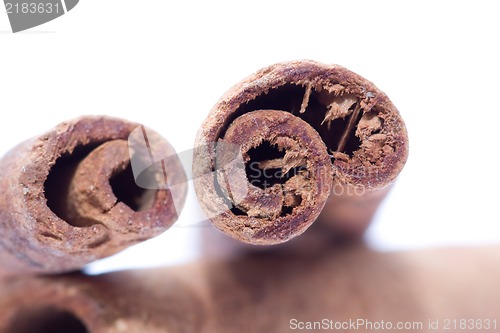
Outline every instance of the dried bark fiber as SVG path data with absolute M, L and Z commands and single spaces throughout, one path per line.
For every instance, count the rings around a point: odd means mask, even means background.
M 177 210 L 182 207 L 186 193 L 185 175 L 178 160 L 174 158 L 163 164 L 166 175 L 156 171 L 151 171 L 151 177 L 159 179 L 168 176 L 168 182 L 177 184 L 175 192 L 166 186 L 146 190 L 137 186 L 131 168 L 131 156 L 140 155 L 140 141 L 131 146 L 130 133 L 138 130 L 147 131 L 141 125 L 114 118 L 94 116 L 84 117 L 63 123 L 47 133 L 20 144 L 5 155 L 0 161 L 0 187 L 2 191 L 0 195 L 0 271 L 4 273 L 58 273 L 78 269 L 88 263 L 115 253 L 129 246 L 157 235 L 167 229 L 177 218 Z M 144 149 L 155 155 L 159 149 L 167 149 L 162 154 L 176 155 L 168 143 L 155 134 L 150 136 Z
M 239 83 L 227 92 L 212 109 L 198 133 L 193 168 L 197 195 L 203 210 L 217 228 L 235 238 L 250 244 L 270 245 L 284 242 L 304 232 L 318 217 L 328 223 L 338 234 L 357 235 L 365 230 L 375 211 L 404 165 L 408 155 L 408 140 L 405 125 L 399 113 L 387 96 L 366 79 L 340 66 L 326 65 L 311 61 L 293 61 L 274 65 L 261 70 Z

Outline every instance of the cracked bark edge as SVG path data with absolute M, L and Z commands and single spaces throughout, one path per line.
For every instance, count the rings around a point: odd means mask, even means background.
M 202 209 L 217 228 L 235 238 L 250 244 L 275 244 L 287 241 L 301 233 L 290 233 L 285 237 L 274 237 L 272 231 L 261 232 L 244 228 L 246 222 L 230 210 L 234 204 L 220 189 L 221 185 L 218 175 L 216 145 L 224 138 L 232 123 L 248 112 L 265 109 L 286 111 L 310 124 L 321 136 L 332 159 L 333 175 L 332 193 L 320 218 L 330 225 L 339 234 L 358 235 L 366 229 L 380 203 L 405 164 L 408 154 L 408 138 L 404 123 L 398 111 L 386 95 L 368 80 L 338 65 L 326 65 L 312 61 L 304 60 L 276 64 L 263 69 L 245 79 L 226 92 L 211 111 L 198 132 L 193 167 L 195 189 Z M 359 190 L 356 195 L 348 195 L 349 191 Z M 277 228 L 281 228 L 276 221 L 272 221 Z M 314 221 L 306 221 L 309 226 Z M 269 219 L 263 225 L 271 223 Z
M 178 185 L 175 192 L 163 187 L 153 191 L 150 206 L 137 211 L 117 199 L 110 184 L 110 179 L 123 171 L 131 162 L 127 142 L 131 133 L 141 125 L 119 119 L 101 116 L 89 116 L 65 122 L 45 134 L 22 143 L 7 153 L 0 161 L 0 186 L 2 190 L 0 201 L 1 238 L 0 243 L 0 273 L 5 274 L 36 273 L 59 273 L 79 269 L 86 264 L 113 254 L 127 247 L 160 234 L 174 223 L 186 197 L 185 175 L 179 161 L 171 159 L 168 164 L 168 176 Z M 171 149 L 170 154 L 175 153 L 164 139 L 160 146 Z M 134 178 L 130 175 L 128 186 L 136 186 Z M 57 164 L 67 159 L 69 164 Z M 52 182 L 49 189 L 49 176 Z

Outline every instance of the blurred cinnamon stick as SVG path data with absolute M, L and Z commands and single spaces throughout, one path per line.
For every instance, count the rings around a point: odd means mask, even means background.
M 174 276 L 146 271 L 113 273 L 108 275 L 92 277 L 76 274 L 64 276 L 42 277 L 24 277 L 4 280 L 0 288 L 0 333 L 107 333 L 130 332 L 158 333 L 169 332 L 200 332 L 201 325 L 206 318 L 198 296 L 185 282 Z
M 0 161 L 0 221 L 0 234 L 0 273 L 57 273 L 78 269 L 90 262 L 115 253 L 129 246 L 157 235 L 165 230 L 175 221 L 184 201 L 186 190 L 183 170 L 178 160 L 172 158 L 161 168 L 153 167 L 148 177 L 158 180 L 158 187 L 142 188 L 137 185 L 131 165 L 132 156 L 139 164 L 153 163 L 148 154 L 163 154 L 175 156 L 175 152 L 166 141 L 143 126 L 120 119 L 94 116 L 84 117 L 63 123 L 47 133 L 20 144 L 5 155 Z M 177 183 L 174 192 L 166 183 Z
M 445 320 L 476 319 L 484 325 L 489 321 L 489 330 L 483 326 L 483 331 L 495 331 L 499 329 L 500 289 L 497 282 L 500 277 L 500 249 L 496 247 L 436 249 L 422 251 L 395 253 L 375 253 L 356 244 L 346 247 L 324 248 L 320 251 L 304 252 L 300 255 L 277 251 L 249 256 L 229 261 L 205 262 L 189 266 L 117 273 L 93 277 L 86 277 L 78 275 L 49 278 L 38 277 L 4 280 L 0 285 L 0 333 L 67 332 L 81 333 L 120 332 L 187 332 L 231 333 L 242 329 L 245 333 L 262 332 L 292 332 L 317 322 L 328 326 L 330 331 L 371 331 L 370 325 L 393 325 L 391 329 L 377 329 L 381 331 L 403 331 L 393 328 L 400 323 L 412 326 L 407 331 L 424 332 L 445 331 Z M 334 329 L 337 325 L 351 322 L 357 325 Z M 478 327 L 462 331 L 482 331 Z
M 405 164 L 408 153 L 408 139 L 404 123 L 399 113 L 387 96 L 366 79 L 340 66 L 326 65 L 311 61 L 296 61 L 278 64 L 262 69 L 231 88 L 214 107 L 204 122 L 198 134 L 193 166 L 196 192 L 203 210 L 217 228 L 235 238 L 248 243 L 265 245 L 285 242 L 305 231 L 319 216 L 338 233 L 347 235 L 360 234 L 365 230 L 378 206 Z

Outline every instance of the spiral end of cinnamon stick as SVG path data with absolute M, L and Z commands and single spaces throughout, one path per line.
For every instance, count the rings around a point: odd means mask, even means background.
M 186 194 L 185 175 L 172 147 L 157 134 L 140 125 L 109 117 L 83 117 L 73 121 L 65 122 L 46 134 L 19 145 L 7 154 L 0 162 L 4 173 L 0 181 L 2 188 L 9 189 L 3 193 L 4 199 L 0 205 L 0 214 L 4 223 L 2 227 L 5 238 L 0 244 L 0 257 L 6 257 L 1 266 L 5 271 L 54 273 L 77 269 L 88 263 L 115 253 L 129 246 L 158 235 L 172 225 L 182 208 Z
M 245 241 L 258 244 L 273 244 L 285 241 L 292 235 L 301 234 L 318 216 L 328 197 L 331 186 L 332 169 L 326 149 L 321 139 L 314 129 L 302 120 L 286 112 L 273 110 L 261 110 L 244 114 L 231 124 L 217 147 L 217 180 L 223 195 L 227 198 L 229 209 L 214 219 L 218 227 Z M 231 147 L 242 157 L 240 163 L 233 163 L 237 160 Z
M 291 122 L 299 122 L 311 128 L 308 134 L 318 136 L 320 144 L 310 143 L 294 152 L 297 161 L 304 159 L 309 161 L 308 152 L 321 151 L 328 156 L 328 164 L 333 170 L 332 177 L 323 183 L 331 189 L 339 186 L 343 189 L 352 188 L 359 197 L 385 188 L 393 182 L 404 166 L 408 155 L 408 141 L 405 125 L 397 110 L 385 94 L 366 79 L 342 67 L 335 65 L 326 65 L 311 61 L 293 61 L 274 65 L 263 69 L 238 84 L 228 91 L 215 106 L 203 124 L 197 138 L 197 145 L 213 146 L 195 155 L 194 167 L 196 191 L 202 207 L 217 228 L 242 241 L 254 244 L 274 244 L 283 242 L 302 233 L 306 228 L 290 228 L 290 223 L 308 226 L 316 220 L 317 214 L 300 215 L 299 210 L 291 209 L 285 221 L 278 219 L 276 215 L 255 215 L 255 210 L 264 211 L 259 205 L 242 209 L 231 194 L 223 190 L 228 184 L 221 175 L 217 152 L 214 147 L 230 138 L 230 142 L 243 145 L 241 151 L 247 163 L 266 161 L 260 165 L 268 168 L 280 167 L 280 156 L 273 158 L 275 142 L 271 133 L 264 133 L 267 125 L 248 126 L 248 132 L 240 131 L 235 134 L 233 128 L 252 113 L 254 123 L 266 117 L 264 110 L 287 114 L 288 119 L 283 126 L 288 129 L 279 134 L 284 138 L 294 138 Z M 255 157 L 246 147 L 257 133 L 263 133 L 260 144 L 268 142 L 268 147 Z M 283 192 L 267 190 L 265 208 L 273 212 L 275 203 L 280 201 Z M 314 211 L 321 211 L 324 205 L 323 197 L 312 191 L 310 197 L 317 199 Z M 357 230 L 367 226 L 365 213 L 361 221 L 354 221 Z M 253 182 L 252 175 L 247 173 L 247 182 Z M 256 217 L 260 219 L 257 228 L 253 228 Z M 259 227 L 267 223 L 268 227 L 263 232 Z M 300 190 L 307 193 L 307 185 Z M 279 231 L 288 228 L 288 234 Z M 329 200 L 335 200 L 333 192 Z M 249 191 L 249 197 L 250 201 L 253 192 Z

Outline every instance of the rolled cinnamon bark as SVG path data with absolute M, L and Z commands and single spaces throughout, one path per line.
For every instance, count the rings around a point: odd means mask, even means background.
M 20 144 L 5 155 L 0 161 L 0 189 L 0 234 L 0 270 L 4 273 L 58 273 L 78 269 L 88 263 L 115 253 L 129 246 L 157 235 L 167 229 L 176 220 L 184 201 L 186 193 L 185 175 L 172 147 L 157 134 L 140 125 L 119 119 L 95 116 L 81 118 L 60 124 L 54 130 Z
M 500 248 L 496 246 L 472 248 L 452 248 L 393 253 L 377 253 L 356 245 L 346 247 L 324 248 L 320 251 L 304 251 L 301 255 L 275 252 L 257 253 L 246 258 L 211 266 L 207 269 L 209 296 L 213 303 L 208 317 L 215 318 L 214 332 L 233 332 L 244 326 L 246 332 L 284 332 L 309 331 L 370 332 L 374 331 L 391 332 L 395 331 L 442 332 L 453 327 L 454 320 L 464 327 L 463 321 L 473 319 L 473 326 L 469 326 L 469 332 L 481 331 L 480 327 L 493 332 L 499 330 L 500 288 L 496 282 L 500 275 Z
M 65 276 L 43 277 L 24 277 L 13 279 L 4 279 L 0 286 L 0 333 L 108 333 L 131 332 L 157 333 L 172 332 L 201 332 L 200 328 L 205 318 L 205 308 L 190 286 L 172 274 L 160 274 L 147 271 L 124 272 L 92 277 L 76 274 Z
M 311 61 L 295 61 L 278 64 L 262 69 L 230 89 L 213 108 L 198 133 L 193 166 L 195 187 L 201 207 L 217 228 L 235 238 L 248 243 L 265 245 L 282 243 L 304 232 L 316 219 L 323 209 L 320 219 L 325 220 L 339 233 L 350 235 L 363 233 L 369 223 L 376 209 L 406 162 L 408 151 L 408 140 L 405 125 L 399 113 L 387 96 L 366 79 L 338 65 L 325 65 Z
M 375 253 L 358 245 L 346 247 L 324 248 L 319 251 L 304 251 L 299 255 L 276 251 L 256 254 L 229 261 L 200 263 L 190 266 L 128 272 L 119 272 L 93 277 L 77 275 L 50 278 L 32 277 L 0 281 L 0 333 L 49 333 L 61 332 L 84 333 L 139 332 L 232 333 L 242 329 L 246 332 L 274 332 L 319 331 L 318 324 L 324 331 L 391 331 L 439 332 L 447 330 L 458 331 L 451 325 L 461 325 L 461 320 L 475 319 L 467 332 L 499 330 L 500 288 L 497 282 L 500 277 L 499 247 L 434 249 L 422 251 L 395 253 Z M 317 325 L 307 330 L 307 325 Z

